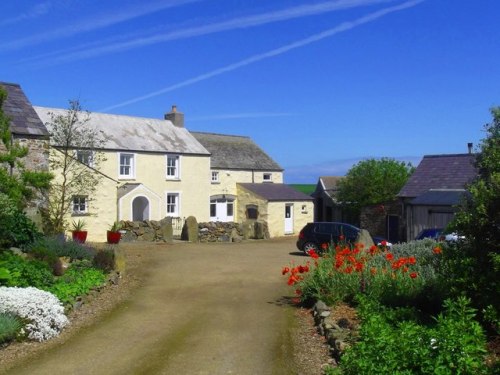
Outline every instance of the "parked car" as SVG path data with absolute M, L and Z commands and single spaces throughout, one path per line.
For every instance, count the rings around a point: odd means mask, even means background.
M 296 245 L 298 249 L 306 253 L 311 250 L 320 253 L 323 251 L 322 245 L 333 243 L 337 243 L 341 240 L 340 236 L 343 235 L 343 241 L 350 243 L 354 243 L 358 237 L 361 229 L 350 224 L 338 222 L 312 222 L 305 225 L 299 233 L 298 239 Z M 375 244 L 381 245 L 383 241 L 389 247 L 393 245 L 382 238 L 373 238 Z
M 441 237 L 445 229 L 441 228 L 425 228 L 427 229 L 423 229 L 416 237 L 415 240 L 421 240 L 425 238 L 429 238 L 433 239 L 437 241 L 440 240 Z

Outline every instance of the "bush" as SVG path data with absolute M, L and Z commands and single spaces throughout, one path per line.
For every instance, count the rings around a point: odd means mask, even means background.
M 89 268 L 76 268 L 70 267 L 63 276 L 56 281 L 48 290 L 56 296 L 65 304 L 72 304 L 76 299 L 76 297 L 86 295 L 91 290 L 96 287 L 103 285 L 105 281 L 105 274 L 100 270 Z
M 62 236 L 50 236 L 48 237 L 42 237 L 35 242 L 28 248 L 28 252 L 35 252 L 40 249 L 47 250 L 53 253 L 58 257 L 68 257 L 72 260 L 84 260 L 82 259 L 92 260 L 95 254 L 95 249 L 90 246 L 73 241 L 68 241 Z
M 30 251 L 30 256 L 37 260 L 41 261 L 47 264 L 52 271 L 53 275 L 57 276 L 61 276 L 63 273 L 63 269 L 62 264 L 58 256 L 53 252 L 46 248 L 41 247 L 37 247 Z
M 37 229 L 34 223 L 21 211 L 15 205 L 5 194 L 0 193 L 0 207 L 3 207 L 0 211 L 0 248 L 19 247 L 24 248 L 42 236 L 41 234 Z
M 113 249 L 104 249 L 97 251 L 97 252 L 93 260 L 93 265 L 97 268 L 104 271 L 105 272 L 109 272 L 113 271 L 114 267 L 114 263 L 115 257 Z
M 32 287 L 24 288 L 18 288 L 0 287 L 0 299 L 2 302 L 0 305 L 0 313 L 8 313 L 13 314 L 29 321 L 25 327 L 29 339 L 40 341 L 44 341 L 57 336 L 60 332 L 69 322 L 67 318 L 64 314 L 64 309 L 59 300 L 53 294 Z
M 28 260 L 23 258 L 8 251 L 6 251 L 0 254 L 0 262 L 2 266 L 9 270 L 10 277 L 2 284 L 8 286 L 27 287 L 31 286 L 41 289 L 45 289 L 53 284 L 54 280 L 54 277 L 50 268 L 47 263 L 37 260 Z
M 384 307 L 378 303 L 361 297 L 359 315 L 362 320 L 359 341 L 346 351 L 340 362 L 340 368 L 343 374 L 436 374 L 488 374 L 489 370 L 485 366 L 486 340 L 479 324 L 474 320 L 475 310 L 469 307 L 470 301 L 464 298 L 453 301 L 447 300 L 444 305 L 445 311 L 437 317 L 434 324 L 430 326 L 417 323 L 406 310 L 393 309 Z
M 22 327 L 22 324 L 14 315 L 5 313 L 0 313 L 0 344 L 14 340 L 16 336 Z

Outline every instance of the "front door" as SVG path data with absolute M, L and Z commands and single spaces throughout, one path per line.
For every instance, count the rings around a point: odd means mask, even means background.
M 293 204 L 286 204 L 285 207 L 285 229 L 284 233 L 287 234 L 293 234 L 293 229 L 294 231 L 293 224 Z
M 234 205 L 234 201 L 230 200 L 222 199 L 211 200 L 211 206 L 210 210 L 211 214 L 210 216 L 211 221 L 218 222 L 229 222 L 234 221 L 234 215 L 233 211 Z

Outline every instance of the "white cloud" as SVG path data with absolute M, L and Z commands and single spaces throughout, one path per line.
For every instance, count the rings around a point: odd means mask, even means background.
M 132 38 L 123 38 L 119 41 L 113 40 L 104 42 L 97 45 L 83 46 L 81 48 L 59 51 L 55 54 L 51 54 L 50 60 L 44 60 L 42 55 L 41 63 L 57 64 L 109 54 L 175 40 L 197 37 L 230 30 L 241 29 L 259 26 L 271 23 L 278 22 L 336 11 L 352 8 L 390 2 L 394 2 L 396 0 L 336 0 L 320 3 L 303 5 L 267 13 L 236 18 L 231 20 L 178 30 L 166 33 L 156 33 L 150 36 L 144 36 Z M 37 57 L 30 60 L 37 60 Z
M 0 21 L 0 26 L 12 25 L 23 21 L 28 20 L 34 19 L 47 14 L 52 6 L 52 1 L 48 1 L 37 4 L 29 10 L 14 17 L 9 18 L 5 18 Z
M 102 109 L 101 111 L 107 111 L 139 102 L 200 82 L 263 60 L 281 55 L 292 50 L 297 49 L 349 30 L 367 23 L 372 22 L 386 15 L 416 6 L 426 0 L 411 0 L 396 6 L 388 7 L 359 18 L 353 21 L 345 22 L 337 26 L 311 36 L 272 50 L 267 52 L 255 55 L 240 61 L 212 71 L 197 76 L 158 90 Z
M 157 12 L 165 9 L 184 5 L 190 3 L 202 0 L 183 0 L 167 1 L 163 0 L 152 3 L 137 2 L 134 6 L 104 14 L 81 20 L 65 27 L 36 34 L 23 38 L 17 39 L 6 43 L 0 44 L 0 50 L 8 50 L 19 49 L 27 46 L 64 38 L 91 31 L 104 28 L 123 22 L 149 14 Z

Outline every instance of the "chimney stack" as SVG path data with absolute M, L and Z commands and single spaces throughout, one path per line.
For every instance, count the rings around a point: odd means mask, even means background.
M 167 120 L 171 121 L 174 125 L 174 126 L 183 128 L 184 126 L 184 114 L 180 112 L 177 112 L 177 106 L 173 104 L 170 112 L 165 114 L 164 118 Z
M 471 142 L 467 144 L 468 148 L 469 155 L 470 154 L 472 154 L 473 146 L 473 142 L 472 144 Z

